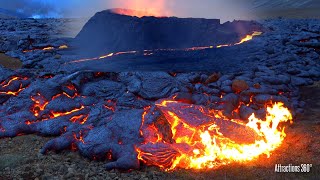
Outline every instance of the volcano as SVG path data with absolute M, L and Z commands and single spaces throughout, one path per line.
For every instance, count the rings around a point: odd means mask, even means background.
M 159 17 L 149 16 L 152 14 L 132 10 L 122 9 L 111 9 L 97 13 L 89 20 L 75 39 L 75 46 L 79 48 L 81 53 L 92 55 L 96 55 L 108 53 L 124 51 L 164 49 L 171 49 L 197 47 L 210 46 L 214 46 L 224 44 L 233 44 L 237 42 L 248 34 L 252 34 L 254 32 L 262 29 L 257 23 L 250 21 L 237 21 L 221 24 L 219 19 L 189 18 L 165 17 Z

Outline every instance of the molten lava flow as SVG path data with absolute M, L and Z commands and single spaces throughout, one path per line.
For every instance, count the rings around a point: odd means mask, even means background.
M 95 60 L 103 59 L 116 56 L 124 54 L 134 54 L 138 52 L 136 51 L 125 51 L 127 52 L 123 52 L 111 53 L 97 57 L 91 58 L 82 59 L 73 61 L 70 63 L 76 63 L 88 61 Z
M 34 105 L 31 110 L 35 116 L 36 117 L 38 117 L 40 112 L 44 110 L 45 110 L 46 106 L 49 104 L 49 100 L 48 102 L 43 96 L 42 97 L 40 93 L 36 93 L 38 94 L 36 96 L 32 96 L 31 99 L 34 103 Z
M 78 135 L 78 137 L 76 133 L 73 133 L 73 138 L 76 140 L 81 142 L 81 143 L 85 144 L 85 142 L 83 138 L 83 134 L 81 130 Z
M 88 117 L 88 115 L 80 115 L 76 116 L 72 116 L 74 117 L 70 118 L 70 121 L 74 123 L 78 122 L 79 124 L 83 124 L 87 121 Z
M 84 109 L 86 107 L 82 106 L 80 108 L 76 108 L 72 110 L 65 112 L 56 112 L 52 111 L 51 114 L 52 114 L 51 118 L 57 118 L 57 117 L 69 115 Z
M 5 81 L 1 83 L 2 88 L 8 87 L 12 82 L 21 79 L 18 77 L 11 77 L 13 78 L 9 79 L 9 81 L 5 82 Z
M 203 50 L 208 49 L 225 47 L 229 46 L 238 45 L 248 41 L 252 40 L 254 36 L 258 36 L 262 34 L 262 32 L 260 32 L 254 31 L 252 34 L 248 35 L 244 38 L 240 40 L 240 42 L 233 44 L 226 44 L 214 46 L 210 46 L 194 47 L 182 49 L 159 49 L 147 50 L 143 50 L 144 57 L 145 56 L 149 56 L 154 54 L 154 52 L 167 51 L 192 51 Z M 70 63 L 77 63 L 95 60 L 98 60 L 113 57 L 125 54 L 135 54 L 140 52 L 138 51 L 126 51 L 122 52 L 118 52 L 106 54 L 98 57 L 88 58 L 76 60 L 69 62 Z
M 222 44 L 224 45 L 218 45 L 217 48 L 226 47 L 231 46 L 227 44 Z
M 61 45 L 61 47 L 60 45 L 58 49 L 67 49 L 69 47 L 66 45 Z
M 171 125 L 172 137 L 174 143 L 169 143 L 161 141 L 153 141 L 148 144 L 137 148 L 138 158 L 149 165 L 153 165 L 170 170 L 177 168 L 194 169 L 210 169 L 234 162 L 245 162 L 255 159 L 264 154 L 269 157 L 271 152 L 281 145 L 286 135 L 283 128 L 280 128 L 279 124 L 285 122 L 292 121 L 292 116 L 289 110 L 285 107 L 283 103 L 277 103 L 267 108 L 266 120 L 256 118 L 253 113 L 246 124 L 236 120 L 217 120 L 217 113 L 206 109 L 201 106 L 196 106 L 185 104 L 178 106 L 180 109 L 174 109 L 174 104 L 179 102 L 165 100 L 157 105 Z M 251 131 L 255 134 L 255 138 L 252 143 L 247 143 L 239 142 L 227 134 L 231 133 L 235 130 L 226 130 L 221 128 L 229 128 L 233 126 L 248 130 L 236 135 L 241 137 Z M 188 109 L 187 113 L 182 113 L 183 109 Z M 212 122 L 207 120 L 212 117 Z
M 14 76 L 9 79 L 0 83 L 0 96 L 1 94 L 6 95 L 10 95 L 15 96 L 20 95 L 18 94 L 26 88 L 22 86 L 24 85 L 19 81 L 26 80 L 28 79 L 25 77 L 18 77 Z M 13 88 L 14 90 L 11 89 L 12 85 L 13 87 L 15 86 L 16 88 Z M 19 85 L 17 86 L 16 82 L 17 83 L 18 81 Z
M 41 48 L 37 48 L 29 50 L 25 50 L 23 51 L 24 53 L 36 51 L 46 51 L 57 50 L 55 49 L 59 50 L 66 49 L 69 47 L 66 45 L 61 45 L 58 47 L 50 46 Z
M 107 100 L 105 104 L 104 105 L 105 108 L 113 112 L 115 112 L 116 108 L 116 102 L 115 102 L 111 100 Z
M 253 34 L 249 35 L 248 34 L 245 38 L 241 39 L 241 41 L 233 45 L 238 45 L 248 41 L 252 40 L 254 36 L 258 36 L 262 34 L 262 32 L 260 32 L 254 31 Z
M 33 96 L 31 96 L 31 100 L 34 102 L 30 109 L 30 110 L 38 120 L 46 120 L 63 116 L 72 115 L 86 108 L 85 107 L 84 105 L 83 105 L 76 107 L 68 111 L 62 112 L 56 112 L 52 110 L 48 113 L 47 108 L 48 104 L 58 98 L 64 98 L 73 99 L 79 96 L 76 89 L 75 85 L 70 83 L 71 84 L 66 84 L 65 87 L 69 90 L 73 92 L 71 96 L 67 92 L 62 92 L 53 96 L 49 99 L 47 99 L 39 93 Z M 84 124 L 87 120 L 89 116 L 81 114 L 73 115 L 70 119 L 70 121 L 74 123 L 77 122 L 80 124 Z M 28 124 L 37 123 L 35 122 L 25 122 Z
M 258 36 L 262 34 L 262 32 L 255 31 L 250 35 L 246 35 L 246 37 L 240 40 L 240 42 L 233 44 L 227 44 L 219 45 L 215 48 L 229 47 L 228 46 L 238 45 L 248 41 L 252 40 L 254 36 Z
M 21 87 L 23 86 L 21 84 L 19 88 L 17 91 L 12 91 L 0 92 L 0 94 L 3 94 L 15 96 L 20 95 L 18 94 L 26 88 Z

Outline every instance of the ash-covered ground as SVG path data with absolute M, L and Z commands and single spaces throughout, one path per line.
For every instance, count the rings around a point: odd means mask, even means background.
M 148 64 L 149 56 L 138 63 L 127 63 L 128 59 L 139 58 L 143 55 L 125 56 L 120 59 L 110 58 L 70 65 L 69 62 L 82 58 L 60 46 L 67 45 L 72 39 L 64 37 L 74 32 L 68 25 L 73 20 L 0 20 L 0 48 L 6 61 L 10 58 L 20 59 L 22 63 L 16 67 L 11 67 L 1 59 L 0 90 L 0 138 L 0 179 L 36 179 L 59 179 L 63 178 L 86 179 L 208 179 L 258 178 L 262 179 L 279 178 L 307 178 L 316 179 L 319 175 L 319 113 L 319 94 L 320 62 L 319 56 L 320 40 L 320 20 L 296 20 L 280 19 L 261 21 L 266 30 L 262 35 L 256 37 L 251 41 L 235 46 L 186 52 L 169 52 L 170 59 L 180 59 L 176 67 L 161 63 L 160 56 L 168 56 L 167 51 L 157 55 L 157 66 Z M 155 168 L 140 166 L 128 174 L 117 170 L 106 171 L 104 165 L 111 161 L 95 162 L 69 151 L 71 144 L 75 144 L 82 155 L 90 158 L 94 155 L 99 156 L 101 149 L 91 149 L 82 145 L 82 141 L 91 140 L 93 134 L 81 134 L 89 129 L 108 137 L 99 127 L 108 127 L 108 117 L 113 117 L 120 123 L 124 112 L 126 112 L 125 118 L 135 114 L 141 114 L 146 106 L 154 107 L 155 101 L 167 98 L 189 103 L 216 110 L 221 110 L 224 116 L 229 118 L 246 119 L 252 112 L 262 117 L 265 115 L 264 105 L 270 101 L 282 101 L 293 112 L 295 124 L 286 128 L 287 137 L 282 145 L 268 158 L 262 157 L 249 163 L 241 164 L 232 164 L 219 169 L 201 172 L 184 170 L 167 173 Z M 123 132 L 115 132 L 116 140 L 115 147 L 106 147 L 118 153 L 120 157 L 115 157 L 113 161 L 120 160 L 118 164 L 111 164 L 112 169 L 129 165 L 121 162 L 121 155 L 128 157 L 127 152 L 131 153 L 130 145 L 144 141 L 137 135 L 128 141 L 118 142 L 118 138 L 129 131 L 138 132 L 139 125 L 116 126 Z M 313 163 L 311 174 L 274 174 L 274 164 L 300 164 L 303 163 Z M 50 152 L 46 155 L 39 154 L 42 149 L 47 150 L 61 150 L 62 153 L 57 154 Z M 98 139 L 93 143 L 100 144 L 111 143 L 103 139 Z M 14 137 L 29 133 L 53 137 L 44 137 L 33 135 Z M 159 70 L 155 72 L 136 71 L 146 69 Z M 76 138 L 68 138 L 71 132 L 76 134 Z M 133 162 L 128 168 L 137 167 Z M 69 120 L 76 116 L 75 123 Z M 188 67 L 197 72 L 189 72 Z M 109 72 L 115 68 L 118 72 Z M 129 151 L 123 153 L 121 148 Z M 250 104 L 244 107 L 242 103 Z M 181 72 L 174 72 L 177 68 Z

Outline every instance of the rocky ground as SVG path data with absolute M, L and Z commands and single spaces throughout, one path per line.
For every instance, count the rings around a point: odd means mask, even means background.
M 94 162 L 82 157 L 76 152 L 66 151 L 58 154 L 52 153 L 48 155 L 43 155 L 39 152 L 41 148 L 50 138 L 46 138 L 33 135 L 25 136 L 21 136 L 16 138 L 2 139 L 0 142 L 0 178 L 3 179 L 97 179 L 266 179 L 317 179 L 320 175 L 320 139 L 318 135 L 320 132 L 320 115 L 319 111 L 320 107 L 320 84 L 316 83 L 315 85 L 311 86 L 302 87 L 302 98 L 306 103 L 305 114 L 295 119 L 295 123 L 287 129 L 287 136 L 283 145 L 277 150 L 273 154 L 270 158 L 264 158 L 245 164 L 235 164 L 217 169 L 218 170 L 202 171 L 179 170 L 172 172 L 164 172 L 158 168 L 148 167 L 141 167 L 141 169 L 128 172 L 114 170 L 110 171 L 106 171 L 103 167 L 104 162 Z M 275 173 L 274 168 L 275 164 L 281 164 L 285 165 L 290 164 L 297 165 L 303 163 L 309 163 L 314 164 L 310 173 L 287 173 Z
M 102 73 L 101 63 L 84 64 L 99 67 L 79 72 L 79 68 L 65 68 L 65 63 L 73 60 L 77 57 L 58 47 L 70 42 L 69 38 L 61 37 L 62 32 L 68 31 L 68 20 L 61 21 L 57 20 L 0 20 L 0 51 L 22 61 L 22 68 L 15 71 L 1 68 L 1 82 L 0 130 L 0 137 L 14 137 L 0 139 L 0 179 L 70 179 L 196 179 L 238 179 L 270 179 L 285 178 L 316 179 L 319 175 L 319 120 L 319 80 L 320 76 L 319 51 L 319 20 L 293 20 L 275 19 L 261 22 L 268 30 L 260 37 L 242 45 L 222 49 L 226 55 L 225 62 L 231 61 L 232 55 L 238 64 L 246 57 L 245 64 L 251 66 L 244 71 L 224 71 L 225 66 L 221 65 L 221 72 L 168 73 L 164 72 L 142 72 Z M 179 170 L 167 173 L 156 168 L 141 166 L 140 170 L 125 172 L 115 170 L 106 171 L 103 165 L 107 163 L 91 161 L 73 152 L 67 151 L 64 143 L 76 143 L 80 152 L 85 153 L 87 149 L 73 139 L 68 139 L 67 132 L 71 130 L 81 134 L 81 130 L 88 129 L 88 125 L 103 127 L 105 122 L 98 122 L 109 116 L 121 121 L 118 115 L 130 108 L 129 112 L 140 114 L 135 109 L 142 111 L 145 106 L 154 106 L 155 100 L 171 97 L 178 101 L 182 99 L 200 106 L 221 111 L 225 117 L 245 119 L 253 112 L 262 117 L 265 115 L 264 104 L 270 101 L 283 101 L 292 111 L 295 123 L 286 129 L 287 136 L 281 147 L 276 150 L 270 158 L 261 157 L 257 160 L 244 164 L 234 164 L 214 170 L 197 172 L 188 170 Z M 64 111 L 77 108 L 79 103 L 84 103 L 85 108 L 80 111 L 89 115 L 88 124 L 72 124 L 69 120 L 72 116 L 68 114 L 51 117 L 49 112 L 56 109 Z M 274 174 L 274 164 L 290 164 L 313 163 L 312 172 L 305 174 Z M 205 56 L 206 61 L 197 61 L 200 67 L 206 67 L 218 50 L 208 50 L 194 51 L 198 60 Z M 61 135 L 61 124 L 71 127 L 60 138 L 48 137 L 41 137 L 33 135 L 15 137 L 22 134 L 39 133 L 57 136 Z M 32 109 L 38 92 L 49 101 L 49 105 Z M 50 150 L 64 150 L 58 154 L 50 152 L 45 156 L 38 152 L 43 148 Z M 109 139 L 98 139 L 96 143 L 106 144 Z M 13 76 L 19 76 L 15 83 L 10 83 Z M 92 141 L 92 133 L 83 139 Z M 116 102 L 115 106 L 108 105 L 110 99 Z M 122 127 L 124 133 L 133 126 Z M 133 137 L 132 141 L 139 143 L 138 137 Z M 242 52 L 236 58 L 233 53 Z M 69 88 L 70 83 L 78 88 Z M 250 104 L 244 107 L 240 102 Z M 48 46 L 55 49 L 44 50 Z M 215 66 L 220 67 L 220 64 L 209 64 Z M 64 94 L 57 98 L 57 93 Z M 21 119 L 28 118 L 28 123 Z M 94 131 L 104 134 L 95 128 Z M 125 141 L 123 147 L 128 148 Z
M 9 69 L 16 70 L 16 69 L 20 69 L 22 66 L 22 64 L 20 60 L 16 58 L 13 58 L 2 53 L 0 53 L 0 64 L 5 67 Z

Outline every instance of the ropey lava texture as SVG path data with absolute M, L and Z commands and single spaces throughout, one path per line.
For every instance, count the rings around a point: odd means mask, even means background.
M 21 57 L 24 65 L 22 69 L 17 71 L 10 71 L 0 67 L 0 137 L 4 138 L 33 133 L 46 136 L 53 136 L 57 137 L 43 146 L 42 153 L 67 149 L 78 150 L 83 156 L 98 160 L 109 159 L 108 169 L 116 168 L 125 169 L 139 168 L 140 159 L 147 164 L 168 168 L 172 167 L 172 159 L 179 157 L 182 150 L 190 151 L 189 146 L 181 146 L 181 142 L 188 142 L 183 137 L 194 132 L 189 130 L 194 126 L 204 127 L 201 131 L 204 140 L 207 136 L 207 132 L 218 129 L 212 125 L 208 126 L 207 122 L 226 122 L 221 130 L 225 136 L 239 141 L 238 136 L 250 140 L 258 139 L 256 132 L 246 128 L 238 123 L 221 120 L 226 119 L 236 119 L 246 123 L 253 113 L 259 118 L 266 119 L 266 105 L 270 102 L 283 102 L 291 111 L 294 116 L 302 112 L 304 103 L 299 100 L 299 86 L 311 84 L 320 79 L 319 50 L 319 21 L 281 20 L 264 21 L 263 25 L 271 30 L 259 36 L 255 42 L 244 43 L 238 46 L 229 47 L 213 50 L 218 52 L 228 50 L 229 57 L 225 60 L 231 61 L 239 52 L 236 48 L 241 50 L 242 55 L 238 60 L 250 55 L 250 67 L 245 71 L 223 72 L 228 66 L 218 66 L 226 62 L 213 63 L 211 67 L 217 67 L 223 74 L 202 72 L 194 73 L 140 72 L 107 73 L 84 71 L 75 72 L 71 69 L 60 70 L 67 61 L 76 59 L 72 55 L 64 54 L 58 49 L 66 41 L 54 40 L 53 46 L 51 41 L 42 36 L 43 32 L 44 21 L 37 22 L 32 20 L 12 21 L 19 25 L 8 29 L 16 28 L 18 32 L 23 32 L 24 24 L 33 23 L 40 26 L 32 26 L 39 35 L 28 39 L 29 30 L 18 40 L 19 36 L 13 36 L 11 31 L 0 31 L 1 39 L 7 39 L 0 43 L 1 51 L 6 51 L 8 55 Z M 200 54 L 204 51 L 194 50 L 195 54 L 200 59 L 196 65 L 209 66 L 202 61 Z M 46 45 L 57 47 L 56 49 L 42 50 Z M 190 150 L 195 155 L 200 154 L 199 148 Z M 189 142 L 195 142 L 199 137 L 195 136 Z M 166 106 L 162 103 L 167 101 L 174 101 Z M 38 38 L 31 45 L 29 39 Z M 10 21 L 1 22 L 6 25 L 13 23 Z M 250 51 L 252 46 L 257 46 L 254 52 Z M 208 62 L 212 61 L 212 57 L 208 56 Z M 243 60 L 235 63 L 243 65 Z M 41 45 L 42 40 L 46 42 L 45 46 Z M 205 51 L 210 54 L 212 50 Z M 162 156 L 164 151 L 166 156 Z
M 1 90 L 3 99 L 1 108 L 0 137 L 14 137 L 20 135 L 34 133 L 47 136 L 59 136 L 43 146 L 41 153 L 49 151 L 61 151 L 67 149 L 78 150 L 82 155 L 91 159 L 100 160 L 108 159 L 111 161 L 105 165 L 107 169 L 136 169 L 140 167 L 140 160 L 152 165 L 158 165 L 164 168 L 172 167 L 173 160 L 181 154 L 181 150 L 190 152 L 190 147 L 186 144 L 173 139 L 177 130 L 181 134 L 185 133 L 185 129 L 172 129 L 175 123 L 170 122 L 170 113 L 176 113 L 189 127 L 201 127 L 206 124 L 213 123 L 217 124 L 224 136 L 232 139 L 240 143 L 254 142 L 257 138 L 257 134 L 244 126 L 223 119 L 246 119 L 254 112 L 262 118 L 266 115 L 265 106 L 268 101 L 280 101 L 290 104 L 287 98 L 281 95 L 260 97 L 256 95 L 255 100 L 249 98 L 254 98 L 253 94 L 245 94 L 250 92 L 249 87 L 242 89 L 234 89 L 235 92 L 216 99 L 214 94 L 219 93 L 199 84 L 202 90 L 198 89 L 196 94 L 189 93 L 194 83 L 206 83 L 194 73 L 177 75 L 162 72 L 120 73 L 105 73 L 77 72 L 69 75 L 56 75 L 37 77 L 28 74 L 18 76 L 12 75 L 3 80 Z M 166 98 L 177 103 L 167 107 L 158 106 L 162 102 L 161 98 Z M 216 117 L 208 115 L 210 109 L 222 113 Z M 151 157 L 142 155 L 141 151 L 154 153 Z M 253 106 L 261 106 L 256 110 L 252 110 Z
M 141 121 L 144 106 L 152 105 L 150 101 L 139 99 L 130 92 L 125 92 L 126 88 L 123 84 L 115 81 L 105 80 L 105 75 L 89 73 L 77 73 L 64 77 L 60 75 L 53 77 L 40 77 L 36 78 L 11 76 L 10 78 L 2 83 L 2 105 L 0 128 L 1 126 L 0 137 L 12 137 L 23 134 L 36 133 L 46 135 L 61 136 L 45 144 L 42 154 L 49 150 L 55 150 L 57 151 L 65 149 L 76 148 L 85 156 L 94 159 L 102 159 L 107 158 L 108 151 L 116 161 L 107 165 L 108 168 L 122 168 L 127 169 L 139 167 L 135 146 L 143 142 L 143 139 L 139 133 L 142 122 Z M 161 72 L 158 76 L 163 78 L 163 86 L 169 86 L 157 95 L 150 94 L 150 87 L 140 89 L 141 84 L 137 83 L 133 84 L 131 90 L 135 91 L 135 85 L 140 90 L 139 94 L 146 99 L 158 98 L 155 96 L 165 96 L 174 91 L 175 81 L 167 74 Z M 141 76 L 148 79 L 148 73 Z M 23 92 L 18 94 L 23 88 Z

